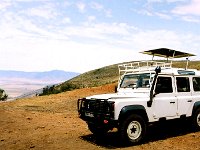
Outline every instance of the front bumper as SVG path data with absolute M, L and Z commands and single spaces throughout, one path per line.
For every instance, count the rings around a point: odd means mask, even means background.
M 83 99 L 79 99 L 77 103 L 79 117 L 83 120 L 87 122 L 88 123 L 98 124 L 100 126 L 110 126 L 114 127 L 117 125 L 117 121 L 115 120 L 114 119 L 114 102 L 111 102 L 105 99 L 97 99 L 93 100 L 84 98 Z

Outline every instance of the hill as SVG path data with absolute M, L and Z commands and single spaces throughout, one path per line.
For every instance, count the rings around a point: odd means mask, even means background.
M 80 88 L 89 87 L 96 87 L 98 86 L 117 82 L 119 77 L 118 74 L 118 65 L 111 65 L 109 66 L 108 66 L 97 69 L 84 73 L 69 80 L 61 84 L 60 87 L 65 86 L 67 84 L 71 84 L 75 85 Z
M 115 64 L 113 65 L 107 66 L 97 69 L 81 74 L 55 87 L 56 92 L 54 93 L 57 93 L 74 89 L 88 87 L 95 87 L 111 83 L 115 83 L 117 84 L 119 78 L 118 65 L 120 64 Z M 200 61 L 190 61 L 189 64 L 188 68 L 191 68 L 200 70 Z M 185 68 L 186 64 L 186 62 L 184 61 L 175 61 L 177 62 L 173 62 L 173 67 L 184 68 Z M 129 63 L 128 61 L 127 63 Z

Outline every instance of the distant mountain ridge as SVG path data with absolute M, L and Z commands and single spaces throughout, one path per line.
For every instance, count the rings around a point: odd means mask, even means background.
M 21 95 L 29 95 L 35 91 L 40 90 L 44 87 L 51 85 L 58 84 L 73 78 L 79 75 L 79 73 L 73 72 L 68 72 L 60 70 L 56 70 L 41 72 L 28 72 L 20 71 L 4 70 L 0 70 L 0 88 L 4 89 L 6 93 L 10 99 L 17 97 L 18 97 Z
M 41 80 L 52 80 L 65 81 L 74 77 L 78 75 L 79 75 L 79 73 L 73 72 L 68 72 L 60 70 L 56 70 L 41 72 L 28 72 L 20 71 L 4 70 L 0 70 L 0 78 L 22 78 L 26 79 Z

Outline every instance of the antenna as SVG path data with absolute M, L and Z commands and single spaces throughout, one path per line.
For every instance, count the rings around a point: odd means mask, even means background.
M 154 53 L 152 56 L 152 62 L 154 59 Z

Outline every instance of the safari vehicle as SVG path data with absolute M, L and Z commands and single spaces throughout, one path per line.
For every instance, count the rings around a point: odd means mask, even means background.
M 195 55 L 174 50 L 165 48 L 150 50 L 142 52 L 143 54 L 147 54 L 155 56 L 166 57 L 168 62 L 160 61 L 143 61 L 124 64 L 119 64 L 119 71 L 120 77 L 116 93 L 108 94 L 96 95 L 84 98 L 78 100 L 78 112 L 80 118 L 87 122 L 89 130 L 94 134 L 98 136 L 106 133 L 113 128 L 117 128 L 122 140 L 130 144 L 138 144 L 144 139 L 147 128 L 148 130 L 148 125 L 163 120 L 167 120 L 176 119 L 184 117 L 189 119 L 196 130 L 200 130 L 200 71 L 193 69 L 187 69 L 188 63 L 187 60 L 185 68 L 172 68 L 173 58 L 178 58 L 194 56 Z M 172 59 L 170 63 L 168 59 Z

